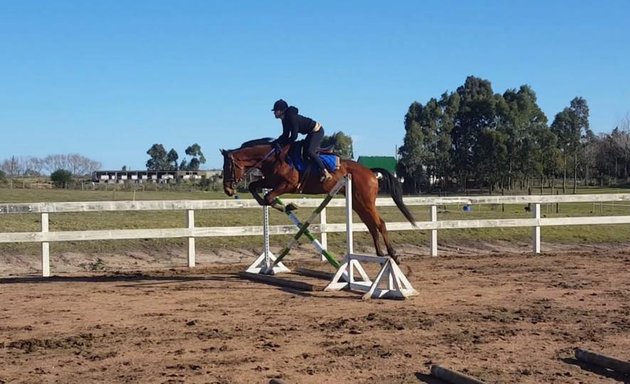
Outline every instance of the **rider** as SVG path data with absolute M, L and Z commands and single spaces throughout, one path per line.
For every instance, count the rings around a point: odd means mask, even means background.
M 275 102 L 272 109 L 275 117 L 282 120 L 283 134 L 275 141 L 282 146 L 296 141 L 299 133 L 306 134 L 303 150 L 304 157 L 311 160 L 319 167 L 321 175 L 320 182 L 327 181 L 333 177 L 324 166 L 321 160 L 317 154 L 318 149 L 324 136 L 324 130 L 321 124 L 307 117 L 298 114 L 298 109 L 293 106 L 289 106 L 286 101 L 280 99 Z

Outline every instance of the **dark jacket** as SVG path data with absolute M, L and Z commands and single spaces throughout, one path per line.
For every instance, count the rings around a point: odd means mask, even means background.
M 282 121 L 283 131 L 282 135 L 278 139 L 279 144 L 287 144 L 296 141 L 298 136 L 298 133 L 303 134 L 311 133 L 317 123 L 310 118 L 298 114 L 298 109 L 291 105 L 285 112 Z

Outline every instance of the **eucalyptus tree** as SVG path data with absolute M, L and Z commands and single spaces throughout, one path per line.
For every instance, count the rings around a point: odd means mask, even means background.
M 167 165 L 167 170 L 176 171 L 178 170 L 178 163 L 177 163 L 179 156 L 176 150 L 172 149 L 167 153 L 166 157 Z
M 186 160 L 182 160 L 182 164 L 180 165 L 180 169 L 187 170 L 195 171 L 199 170 L 200 165 L 206 163 L 206 159 L 203 153 L 199 144 L 195 143 L 185 148 L 185 154 L 192 157 L 186 164 Z
M 403 144 L 399 149 L 400 160 L 397 165 L 397 171 L 398 175 L 404 178 L 404 183 L 405 187 L 410 193 L 415 194 L 419 193 L 421 185 L 426 178 L 423 166 L 426 156 L 426 149 L 424 146 L 423 130 L 421 124 L 422 113 L 424 108 L 422 104 L 414 101 L 410 106 L 405 117 L 405 135 L 403 140 Z
M 434 157 L 435 165 L 435 174 L 436 178 L 441 184 L 443 191 L 452 178 L 454 166 L 451 151 L 453 147 L 452 132 L 455 125 L 456 114 L 459 109 L 460 101 L 460 96 L 456 93 L 447 94 L 445 91 L 440 98 L 439 103 L 441 111 L 440 120 L 437 125 L 436 140 L 436 145 Z
M 439 143 L 439 127 L 441 123 L 443 113 L 438 101 L 432 97 L 424 107 L 419 117 L 419 121 L 421 133 L 421 145 L 423 150 L 421 152 L 421 163 L 428 182 L 437 180 L 438 175 Z
M 547 118 L 538 105 L 535 92 L 527 85 L 522 85 L 518 90 L 508 89 L 498 101 L 497 106 L 498 121 L 497 130 L 503 133 L 506 140 L 507 160 L 506 177 L 507 183 L 510 188 L 517 177 L 522 178 L 527 182 L 533 177 L 540 177 L 543 167 L 539 153 L 543 144 L 538 141 L 540 137 L 540 130 L 547 129 Z
M 533 151 L 534 163 L 538 167 L 540 180 L 541 194 L 545 180 L 548 180 L 551 188 L 551 192 L 553 195 L 555 188 L 555 178 L 557 170 L 561 168 L 561 163 L 562 153 L 558 147 L 558 140 L 556 135 L 546 126 L 536 126 L 533 131 L 534 141 L 537 146 L 537 150 Z
M 338 132 L 334 132 L 331 136 L 325 135 L 321 144 L 324 147 L 333 146 L 333 150 L 343 159 L 354 159 L 353 149 L 353 145 L 352 138 L 340 131 Z
M 489 193 L 492 194 L 494 188 L 501 180 L 506 171 L 508 162 L 508 153 L 505 134 L 494 129 L 490 128 L 483 128 L 478 137 L 476 152 L 477 161 L 475 169 L 476 173 L 475 175 L 477 179 L 487 185 L 489 189 Z
M 582 154 L 584 146 L 588 139 L 594 137 L 589 125 L 589 109 L 586 100 L 580 97 L 576 97 L 571 101 L 570 106 L 566 108 L 555 116 L 554 120 L 551 126 L 552 131 L 557 135 L 559 147 L 563 153 L 563 189 L 566 193 L 566 178 L 569 160 L 572 160 L 573 176 L 573 192 L 577 193 L 577 181 L 579 161 L 579 156 Z
M 618 159 L 623 161 L 620 167 L 623 172 L 621 176 L 627 181 L 630 176 L 629 172 L 630 152 L 630 114 L 628 114 L 619 121 L 617 126 L 612 132 L 612 138 L 616 146 L 621 153 L 620 158 L 615 160 L 616 166 Z
M 611 134 L 602 133 L 594 139 L 594 148 L 595 164 L 594 168 L 600 181 L 600 185 L 604 185 L 604 179 L 608 179 L 612 178 L 617 179 L 626 173 L 624 161 L 623 139 L 627 134 L 616 127 Z
M 162 144 L 153 144 L 147 152 L 150 158 L 146 163 L 147 170 L 152 171 L 169 170 L 170 166 L 169 162 L 167 158 L 167 152 Z
M 497 99 L 492 90 L 491 83 L 487 80 L 477 78 L 470 75 L 466 80 L 464 85 L 459 87 L 456 92 L 461 97 L 452 132 L 452 152 L 453 164 L 456 170 L 460 184 L 466 189 L 469 177 L 478 173 L 475 169 L 480 158 L 478 153 L 479 137 L 485 129 L 496 129 L 496 107 Z

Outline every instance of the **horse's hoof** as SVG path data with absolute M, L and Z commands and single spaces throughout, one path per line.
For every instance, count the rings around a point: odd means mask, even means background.
M 289 203 L 285 208 L 285 212 L 289 213 L 293 211 L 298 209 L 298 206 L 293 203 Z
M 396 256 L 391 256 L 391 257 L 393 260 L 397 265 L 401 265 L 402 263 L 402 258 L 399 256 L 398 256 L 394 255 Z

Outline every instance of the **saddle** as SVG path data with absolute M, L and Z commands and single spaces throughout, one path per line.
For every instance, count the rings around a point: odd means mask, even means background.
M 293 167 L 301 174 L 307 170 L 310 165 L 305 162 L 302 156 L 304 141 L 300 140 L 291 144 L 286 160 L 289 165 Z M 332 150 L 334 146 L 333 145 L 323 148 L 319 148 L 317 152 L 324 165 L 328 171 L 333 172 L 339 169 L 340 163 L 339 156 L 335 154 Z

